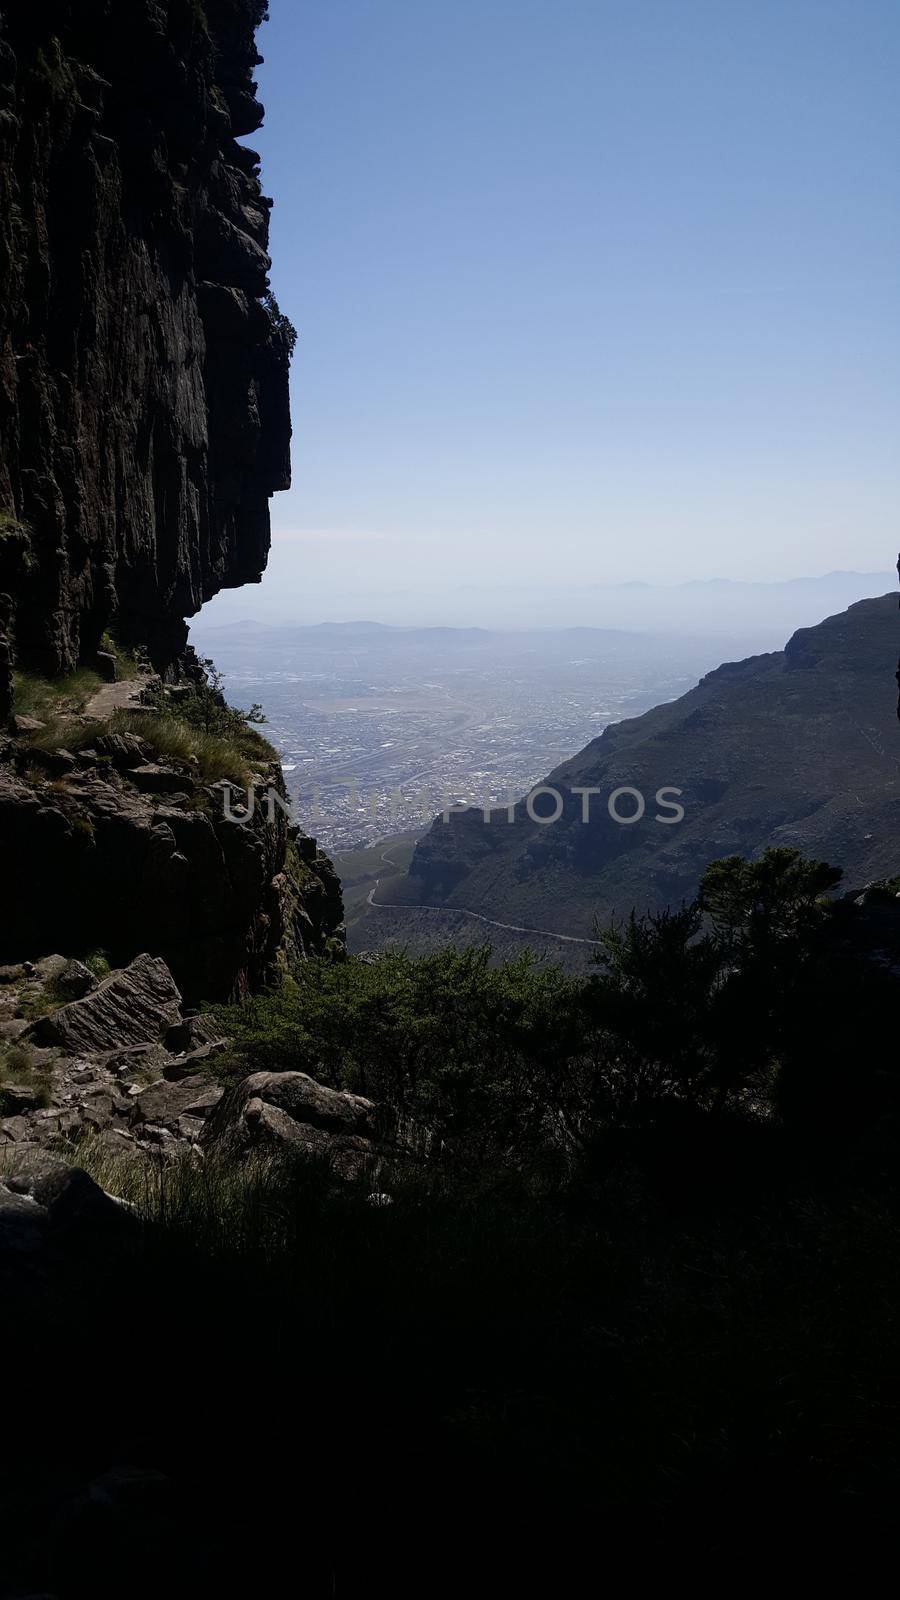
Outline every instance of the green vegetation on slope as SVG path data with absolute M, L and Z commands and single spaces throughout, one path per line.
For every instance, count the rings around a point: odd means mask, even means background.
M 673 1118 L 694 1129 L 729 1116 L 790 1126 L 794 1132 L 847 1145 L 875 1123 L 900 1116 L 900 1067 L 884 1047 L 898 1000 L 898 976 L 868 945 L 900 938 L 897 903 L 888 887 L 868 910 L 828 897 L 841 872 L 783 849 L 767 851 L 758 863 L 731 857 L 708 868 L 696 903 L 598 930 L 599 950 L 591 976 L 575 977 L 527 956 L 492 967 L 489 947 L 448 948 L 425 958 L 393 953 L 359 963 L 302 965 L 280 989 L 223 1015 L 238 1050 L 236 1068 L 301 1069 L 330 1084 L 369 1095 L 398 1116 L 420 1119 L 460 1159 L 506 1164 L 538 1159 L 571 1169 L 626 1132 L 632 1137 Z M 877 924 L 879 902 L 888 923 Z

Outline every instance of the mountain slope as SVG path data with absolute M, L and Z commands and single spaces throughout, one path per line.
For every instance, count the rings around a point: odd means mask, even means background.
M 680 699 L 613 727 L 548 776 L 547 786 L 559 792 L 562 809 L 558 822 L 542 825 L 520 801 L 511 823 L 503 811 L 486 820 L 474 810 L 436 821 L 416 851 L 406 879 L 390 886 L 391 904 L 447 907 L 568 934 L 589 934 L 595 917 L 670 904 L 693 894 L 705 863 L 731 853 L 751 855 L 770 845 L 792 845 L 842 864 L 851 883 L 895 872 L 900 864 L 900 756 L 892 676 L 897 647 L 897 598 L 869 599 L 794 636 L 783 651 L 721 666 Z M 624 826 L 609 816 L 608 797 L 621 786 L 639 790 L 647 806 L 641 821 Z M 655 820 L 675 814 L 655 801 L 658 790 L 679 789 L 684 818 L 674 824 Z M 535 816 L 555 809 L 552 795 L 531 802 Z M 624 818 L 638 809 L 635 797 L 622 797 L 616 807 Z M 574 791 L 587 788 L 601 791 L 589 799 Z

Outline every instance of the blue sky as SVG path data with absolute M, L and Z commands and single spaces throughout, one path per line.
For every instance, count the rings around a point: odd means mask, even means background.
M 900 162 L 900 7 L 895 0 L 271 0 L 271 19 L 259 36 L 267 127 L 250 141 L 264 156 L 264 183 L 276 200 L 272 238 L 275 292 L 301 332 L 294 371 L 295 489 L 274 501 L 276 543 L 265 589 L 271 603 L 303 590 L 306 606 L 334 616 L 345 592 L 447 591 L 466 584 L 787 577 L 845 567 L 888 569 L 897 547 L 900 474 Z

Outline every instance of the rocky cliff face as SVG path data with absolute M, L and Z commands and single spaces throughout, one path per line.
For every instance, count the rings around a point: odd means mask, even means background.
M 0 614 L 0 714 L 9 696 L 6 662 L 13 637 L 19 658 L 58 673 L 90 660 L 110 623 L 122 639 L 147 643 L 157 666 L 167 667 L 185 646 L 187 618 L 220 589 L 260 579 L 269 546 L 268 497 L 289 484 L 289 332 L 267 301 L 269 202 L 261 193 L 256 155 L 235 141 L 259 128 L 263 115 L 252 78 L 263 0 L 35 0 L 3 7 L 0 60 L 0 590 L 10 597 Z
M 154 763 L 152 739 L 136 765 L 121 744 L 114 703 L 79 709 L 66 695 L 67 673 L 111 663 L 104 634 L 141 651 L 164 679 L 195 683 L 185 621 L 220 589 L 260 580 L 270 543 L 269 497 L 290 484 L 289 365 L 294 333 L 268 293 L 269 200 L 261 193 L 258 156 L 237 141 L 263 122 L 253 77 L 265 0 L 0 0 L 0 731 L 0 830 L 3 955 L 10 960 L 37 959 L 60 944 L 81 952 L 99 946 L 125 962 L 142 950 L 166 957 L 190 998 L 224 997 L 263 983 L 286 957 L 342 948 L 341 889 L 326 858 L 277 811 L 243 828 L 224 819 L 220 798 L 185 761 Z M 50 723 L 15 719 L 14 667 L 44 681 L 64 677 Z

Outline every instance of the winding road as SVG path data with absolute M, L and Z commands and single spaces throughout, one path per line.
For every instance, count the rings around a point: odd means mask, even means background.
M 367 905 L 377 910 L 429 912 L 433 914 L 460 915 L 501 930 L 553 939 L 557 941 L 599 948 L 601 941 L 570 935 L 565 935 L 546 929 L 504 923 L 463 907 L 451 906 L 433 906 L 418 904 L 407 906 L 400 906 L 378 902 L 375 896 L 382 880 L 378 877 L 367 898 Z M 401 871 L 400 865 L 391 859 L 387 853 L 381 853 L 381 860 Z

